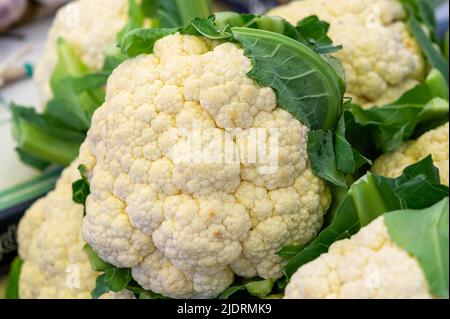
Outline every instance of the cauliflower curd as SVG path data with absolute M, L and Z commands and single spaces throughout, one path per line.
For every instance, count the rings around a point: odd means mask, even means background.
M 433 159 L 434 165 L 439 169 L 440 175 L 441 183 L 445 185 L 449 185 L 449 122 L 435 129 L 429 131 L 424 134 L 415 141 L 409 141 L 403 144 L 400 148 L 393 152 L 384 154 L 377 159 L 374 163 L 372 170 L 375 173 L 383 176 L 392 177 L 400 176 L 404 168 L 418 161 L 431 154 Z
M 301 267 L 293 276 L 285 291 L 285 299 L 292 299 L 315 298 L 313 299 L 332 298 L 347 299 L 351 298 L 366 299 L 414 299 L 431 298 L 426 279 L 417 260 L 397 245 L 391 240 L 384 222 L 384 217 L 380 217 L 364 228 L 350 239 L 341 240 L 331 246 L 328 253 L 322 255 L 313 261 Z
M 82 250 L 85 243 L 81 234 L 81 229 L 83 214 L 83 207 L 74 203 L 72 199 L 72 182 L 79 179 L 79 174 L 75 163 L 64 171 L 62 176 L 58 182 L 55 190 L 35 203 L 26 213 L 20 223 L 18 231 L 19 249 L 19 254 L 24 261 L 21 272 L 19 286 L 20 299 L 72 299 L 76 298 L 85 299 L 91 298 L 90 293 L 95 286 L 95 281 L 98 274 L 92 270 L 87 256 Z M 130 298 L 134 296 L 130 293 L 125 291 L 118 293 L 108 293 L 102 297 L 106 298 Z
M 321 19 L 330 23 L 329 35 L 335 43 L 343 45 L 343 49 L 335 54 L 342 62 L 346 72 L 347 82 L 347 93 L 354 98 L 355 102 L 367 108 L 376 105 L 382 105 L 397 100 L 403 93 L 416 85 L 423 80 L 426 74 L 426 65 L 421 53 L 421 49 L 406 27 L 406 13 L 401 3 L 396 0 L 305 0 L 303 1 L 294 1 L 287 5 L 274 8 L 268 14 L 274 16 L 280 16 L 295 24 L 300 20 L 311 15 L 317 15 Z
M 282 276 L 283 259 L 275 253 L 286 244 L 305 244 L 315 237 L 322 225 L 324 216 L 331 202 L 331 195 L 324 181 L 312 174 L 307 155 L 307 128 L 283 109 L 277 107 L 275 92 L 270 88 L 263 88 L 246 76 L 251 68 L 251 62 L 240 47 L 232 43 L 219 44 L 200 37 L 175 34 L 157 41 L 152 55 L 143 55 L 125 62 L 114 71 L 108 82 L 106 101 L 95 113 L 87 139 L 80 150 L 80 162 L 87 167 L 91 193 L 86 202 L 86 216 L 83 221 L 83 236 L 102 259 L 118 267 L 132 268 L 132 276 L 143 288 L 174 298 L 209 298 L 217 296 L 233 283 L 234 275 L 246 277 L 278 278 Z M 189 152 L 189 136 L 184 132 L 197 129 L 217 131 L 222 138 L 229 129 L 238 129 L 245 135 L 249 130 L 257 128 L 278 129 L 277 170 L 268 174 L 262 168 L 265 162 L 246 160 L 246 152 L 258 143 L 271 148 L 271 138 L 246 143 L 239 139 L 233 140 L 238 159 L 234 162 L 197 162 L 182 159 L 193 157 Z M 201 148 L 222 158 L 221 142 L 206 133 Z
M 52 98 L 52 94 L 49 82 L 52 74 L 58 62 L 57 51 L 57 42 L 58 38 L 63 38 L 74 49 L 76 53 L 86 65 L 89 68 L 93 71 L 97 71 L 101 69 L 103 65 L 105 57 L 105 51 L 109 46 L 114 45 L 118 34 L 124 27 L 129 19 L 128 14 L 128 0 L 78 0 L 68 4 L 59 10 L 55 18 L 46 41 L 43 55 L 36 66 L 34 79 L 37 84 L 42 104 L 43 106 Z

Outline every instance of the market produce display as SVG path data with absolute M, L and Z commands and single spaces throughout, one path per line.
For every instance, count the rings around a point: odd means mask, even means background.
M 35 76 L 43 101 L 42 113 L 27 107 L 11 104 L 14 123 L 12 133 L 18 142 L 21 160 L 41 170 L 53 165 L 65 167 L 54 191 L 36 202 L 25 214 L 18 227 L 19 255 L 11 266 L 6 298 L 43 299 L 99 299 L 286 298 L 428 299 L 449 298 L 449 134 L 448 41 L 438 39 L 430 2 L 419 0 L 300 0 L 261 15 L 229 12 L 211 13 L 211 2 L 198 0 L 188 8 L 185 1 L 127 0 L 108 0 L 108 11 L 102 1 L 77 0 L 60 10 L 50 31 L 45 51 Z M 72 20 L 74 12 L 82 13 L 83 18 Z
M 137 55 L 136 50 L 148 50 L 146 46 L 141 47 L 141 40 L 154 42 L 154 54 L 140 56 L 125 62 L 114 71 L 108 82 L 105 104 L 95 113 L 87 140 L 81 149 L 79 162 L 83 164 L 89 177 L 90 189 L 83 228 L 84 237 L 103 260 L 117 267 L 130 268 L 133 277 L 144 289 L 170 297 L 216 297 L 233 283 L 234 273 L 247 277 L 259 276 L 273 281 L 282 276 L 283 259 L 275 254 L 285 244 L 309 242 L 320 228 L 331 198 L 325 183 L 315 176 L 309 167 L 306 142 L 308 129 L 286 111 L 277 107 L 275 92 L 268 87 L 259 87 L 256 82 L 246 76 L 251 67 L 250 61 L 236 44 L 229 43 L 219 44 L 206 37 L 202 37 L 189 25 L 181 31 L 187 35 L 176 35 L 177 29 L 166 30 L 167 35 L 152 29 L 139 30 L 129 34 L 122 47 L 129 55 Z M 276 174 L 264 176 L 258 172 L 264 163 L 248 164 L 241 172 L 240 163 L 210 164 L 201 163 L 190 166 L 189 162 L 173 165 L 172 150 L 189 146 L 186 137 L 178 136 L 176 130 L 193 128 L 197 120 L 201 128 L 213 129 L 221 135 L 228 126 L 249 130 L 277 125 L 283 131 L 278 142 L 284 148 L 277 159 L 281 167 Z M 329 62 L 303 44 L 273 32 L 258 30 L 257 26 L 264 22 L 274 23 L 273 27 L 279 27 L 283 21 L 255 17 L 253 28 L 234 28 L 232 32 L 242 32 L 243 41 L 248 37 L 256 36 L 278 41 L 286 47 L 285 54 L 308 57 L 310 63 L 300 66 L 306 71 L 314 66 L 319 74 L 311 78 L 318 82 L 316 90 L 327 90 L 336 95 L 329 97 L 330 116 L 324 117 L 305 115 L 305 121 L 310 119 L 312 127 L 331 127 L 341 111 L 342 81 Z M 192 226 L 174 230 L 171 246 L 156 248 L 156 237 L 163 245 L 166 229 L 188 221 L 177 220 L 176 216 L 165 221 L 164 215 L 182 207 L 194 220 Z M 135 116 L 123 114 L 114 106 L 125 93 L 136 98 L 147 91 L 155 93 L 153 106 L 136 100 L 136 105 L 124 103 Z M 114 167 L 100 161 L 103 156 L 114 156 L 123 155 L 118 164 L 129 158 L 128 168 L 117 175 L 110 170 Z M 101 143 L 116 143 L 110 146 L 110 155 L 97 155 L 96 135 L 105 133 Z M 33 238 L 26 229 L 27 221 L 32 224 L 34 219 L 30 210 L 20 225 L 19 238 Z M 116 125 L 128 127 L 127 131 L 136 135 L 123 136 L 126 140 L 117 140 L 115 130 Z M 111 123 L 111 133 L 98 126 L 107 118 L 114 118 L 124 123 Z M 238 14 L 224 14 L 219 22 L 235 21 L 246 23 Z M 110 198 L 98 198 L 107 184 L 117 189 Z M 234 99 L 235 109 L 221 109 L 213 105 L 228 103 L 226 99 Z M 148 166 L 154 167 L 149 173 L 153 177 L 137 176 Z M 130 92 L 122 91 L 123 83 L 136 83 Z M 305 94 L 304 99 L 316 104 L 322 97 L 309 96 Z M 146 206 L 148 195 L 155 198 L 154 208 Z M 230 93 L 217 100 L 216 94 L 226 88 Z M 108 201 L 112 206 L 119 204 L 116 211 L 102 208 Z M 280 226 L 267 237 L 266 233 L 275 222 Z M 31 260 L 24 253 L 20 253 L 25 262 L 22 273 Z M 205 25 L 218 22 L 210 19 L 196 21 Z M 116 223 L 124 229 L 118 231 L 108 229 Z M 225 78 L 222 85 L 207 85 L 218 83 L 214 78 Z M 234 35 L 225 33 L 219 36 L 225 39 Z M 212 144 L 222 142 L 212 139 L 204 142 Z M 307 191 L 304 185 L 316 184 Z M 197 73 L 189 65 L 198 65 Z M 111 220 L 111 224 L 103 224 L 101 220 Z M 178 251 L 180 256 L 173 255 L 170 251 Z M 185 82 L 185 89 L 176 88 Z M 257 204 L 259 199 L 264 201 L 264 205 Z M 162 38 L 155 43 L 155 35 Z M 154 212 L 150 215 L 146 214 L 147 209 Z M 217 34 L 213 33 L 208 37 L 215 38 Z M 150 134 L 142 141 L 143 134 Z M 212 181 L 205 185 L 204 179 Z M 92 174 L 99 170 L 97 177 Z M 128 208 L 122 206 L 126 201 Z

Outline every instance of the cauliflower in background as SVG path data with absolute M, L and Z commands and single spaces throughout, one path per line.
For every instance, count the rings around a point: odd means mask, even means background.
M 326 183 L 314 175 L 309 165 L 307 150 L 308 129 L 284 110 L 277 107 L 275 93 L 271 88 L 263 88 L 246 76 L 251 68 L 251 62 L 236 44 L 211 42 L 205 38 L 175 34 L 156 42 L 153 55 L 142 55 L 121 64 L 113 73 L 108 82 L 106 101 L 94 114 L 88 137 L 80 151 L 80 160 L 87 168 L 91 193 L 86 202 L 86 216 L 83 221 L 83 237 L 102 259 L 120 268 L 132 268 L 133 278 L 145 289 L 174 298 L 214 298 L 233 283 L 234 275 L 275 279 L 281 277 L 284 260 L 275 253 L 286 244 L 307 244 L 321 228 L 324 216 L 331 202 L 331 195 Z M 239 150 L 236 163 L 223 161 L 225 155 L 221 146 L 228 129 L 239 129 L 244 136 L 256 128 L 275 128 L 280 132 L 275 139 L 279 146 L 277 155 L 278 169 L 266 175 L 262 169 L 266 163 L 244 159 L 254 144 L 242 139 L 232 140 L 234 150 Z M 198 154 L 189 152 L 189 138 L 187 132 L 198 128 L 207 133 L 201 138 L 201 150 L 222 156 L 220 162 L 192 161 Z M 270 150 L 273 140 L 268 138 L 257 141 Z
M 409 141 L 403 144 L 400 148 L 393 152 L 384 154 L 377 159 L 374 163 L 372 171 L 377 174 L 388 177 L 395 177 L 400 176 L 404 168 L 418 161 L 431 154 L 433 159 L 434 165 L 439 169 L 440 175 L 441 183 L 445 185 L 449 185 L 449 122 L 435 129 L 428 131 L 415 141 Z
M 68 4 L 59 10 L 54 21 L 48 36 L 43 55 L 36 67 L 35 72 L 34 79 L 37 83 L 42 104 L 43 105 L 52 98 L 52 94 L 49 82 L 52 74 L 57 63 L 57 40 L 61 37 L 71 46 L 82 60 L 93 72 L 101 69 L 103 65 L 105 57 L 105 50 L 112 45 L 114 45 L 118 34 L 124 27 L 128 21 L 128 0 L 79 0 Z
M 87 256 L 82 249 L 85 244 L 81 235 L 81 229 L 83 214 L 83 207 L 74 203 L 72 199 L 72 182 L 80 178 L 76 163 L 66 169 L 58 182 L 55 190 L 35 203 L 26 213 L 20 223 L 18 231 L 19 253 L 24 262 L 22 267 L 19 284 L 19 294 L 21 299 L 71 299 L 75 298 L 86 299 L 91 298 L 90 293 L 95 286 L 95 281 L 98 274 L 92 270 Z M 125 291 L 118 293 L 107 293 L 103 298 L 133 298 L 131 292 Z
M 274 16 L 280 16 L 295 24 L 301 19 L 311 15 L 317 15 L 321 19 L 331 24 L 329 34 L 335 43 L 343 45 L 343 49 L 334 55 L 341 60 L 345 68 L 347 80 L 347 94 L 353 97 L 355 102 L 367 108 L 376 105 L 383 105 L 396 100 L 405 92 L 413 87 L 423 80 L 426 75 L 426 64 L 422 56 L 420 47 L 408 30 L 406 22 L 406 13 L 401 3 L 396 0 L 306 0 L 302 1 L 294 1 L 289 4 L 272 9 L 268 14 Z
M 431 298 L 426 279 L 417 260 L 393 242 L 390 237 L 384 222 L 384 217 L 380 217 L 364 228 L 351 238 L 336 242 L 330 248 L 328 253 L 322 255 L 313 261 L 301 267 L 293 276 L 285 291 L 285 299 L 296 299 L 311 298 L 315 299 L 330 298 L 347 299 L 351 298 L 366 299 L 414 299 Z

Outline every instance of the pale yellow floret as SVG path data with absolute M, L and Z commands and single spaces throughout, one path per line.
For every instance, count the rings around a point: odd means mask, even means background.
M 235 275 L 246 277 L 279 278 L 284 261 L 275 253 L 286 244 L 305 244 L 317 235 L 331 201 L 331 195 L 324 181 L 312 174 L 306 149 L 308 129 L 288 113 L 277 106 L 274 90 L 263 88 L 246 76 L 251 67 L 250 61 L 236 44 L 212 42 L 203 38 L 175 34 L 159 40 L 152 55 L 143 55 L 125 62 L 114 71 L 108 82 L 106 102 L 95 112 L 87 140 L 81 148 L 80 160 L 87 166 L 91 190 L 87 203 L 87 214 L 83 222 L 83 236 L 104 260 L 118 267 L 130 267 L 135 280 L 146 289 L 174 298 L 215 298 L 233 282 Z M 253 161 L 247 161 L 247 150 L 256 145 L 267 147 L 277 165 L 273 171 L 264 171 L 267 164 L 259 157 Z M 234 160 L 226 161 L 225 140 L 231 134 L 229 129 L 237 129 L 239 134 L 230 139 L 232 148 L 237 151 Z M 252 129 L 277 129 L 277 136 L 252 140 Z M 192 132 L 201 129 L 200 146 L 202 152 L 190 151 Z M 219 161 L 208 161 L 209 156 L 218 156 Z
M 95 288 L 95 281 L 98 273 L 92 271 L 86 253 L 82 250 L 85 243 L 81 235 L 81 226 L 83 215 L 83 207 L 72 202 L 72 182 L 80 178 L 76 162 L 65 170 L 54 191 L 38 201 L 28 210 L 20 223 L 18 232 L 19 248 L 19 253 L 24 262 L 20 275 L 19 294 L 21 299 L 71 299 L 75 298 L 86 299 L 91 298 L 90 293 Z M 117 294 L 111 293 L 107 294 L 104 298 L 130 298 L 134 296 L 129 292 L 122 292 Z
M 406 142 L 395 151 L 381 156 L 375 161 L 372 170 L 375 173 L 383 176 L 392 177 L 396 177 L 400 176 L 403 170 L 407 167 L 419 161 L 429 155 L 432 156 L 434 164 L 439 170 L 441 183 L 445 185 L 449 185 L 449 122 L 435 129 L 428 131 L 416 140 Z
M 382 105 L 396 100 L 406 91 L 418 84 L 425 77 L 426 69 L 419 45 L 407 29 L 406 14 L 400 2 L 396 0 L 306 0 L 302 1 L 294 1 L 289 4 L 272 9 L 268 14 L 275 16 L 280 16 L 295 24 L 300 20 L 311 15 L 315 15 L 331 24 L 329 34 L 335 43 L 343 45 L 343 49 L 335 54 L 342 62 L 346 72 L 347 82 L 347 94 L 353 97 L 355 102 L 367 107 L 375 105 Z
M 301 267 L 292 277 L 286 289 L 285 294 L 285 299 L 321 299 L 325 298 L 350 299 L 414 299 L 431 298 L 427 282 L 420 266 L 416 259 L 394 243 L 390 238 L 382 216 L 363 228 L 351 238 L 336 242 L 330 247 L 329 251 L 311 262 Z
M 57 42 L 58 38 L 62 38 L 74 49 L 76 53 L 91 71 L 97 71 L 101 69 L 103 65 L 105 57 L 105 52 L 108 47 L 115 45 L 117 35 L 124 27 L 128 20 L 128 0 L 78 0 L 70 3 L 59 10 L 55 18 L 46 41 L 43 55 L 35 69 L 34 79 L 37 83 L 42 105 L 51 99 L 52 95 L 49 81 L 58 61 L 57 54 Z

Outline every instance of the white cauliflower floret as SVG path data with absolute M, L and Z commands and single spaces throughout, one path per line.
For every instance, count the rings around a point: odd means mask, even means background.
M 400 176 L 403 170 L 407 167 L 421 160 L 430 154 L 432 156 L 434 165 L 439 169 L 441 183 L 445 185 L 449 185 L 449 122 L 435 129 L 428 131 L 416 140 L 406 142 L 393 152 L 381 155 L 373 164 L 372 171 L 377 174 L 392 178 Z
M 64 6 L 58 12 L 49 33 L 45 46 L 43 56 L 37 65 L 35 70 L 34 79 L 37 83 L 42 104 L 43 105 L 52 98 L 52 94 L 49 82 L 52 74 L 58 62 L 57 53 L 57 42 L 58 38 L 62 38 L 70 45 L 85 64 L 93 71 L 99 71 L 102 67 L 104 62 L 106 49 L 115 43 L 118 34 L 124 27 L 128 20 L 128 0 L 78 0 Z
M 210 196 L 194 199 L 187 195 L 172 196 L 166 199 L 164 204 L 165 220 L 153 233 L 153 239 L 157 248 L 179 269 L 187 271 L 215 272 L 215 267 L 222 264 L 227 265 L 239 257 L 241 250 L 240 242 L 245 239 L 251 226 L 248 214 L 243 206 L 235 202 L 235 198 L 231 195 L 218 193 Z
M 242 256 L 231 265 L 235 273 L 245 277 L 252 277 L 258 275 L 267 278 L 279 278 L 282 273 L 282 258 L 275 253 L 287 243 L 305 244 L 315 237 L 323 222 L 323 214 L 316 214 L 329 204 L 330 197 L 322 195 L 327 193 L 325 184 L 317 177 L 312 174 L 311 170 L 307 169 L 297 178 L 292 186 L 271 191 L 265 189 L 246 182 L 242 183 L 236 194 L 237 199 L 248 209 L 253 225 L 248 237 L 242 242 L 243 250 Z
M 271 88 L 263 88 L 246 76 L 252 64 L 235 43 L 219 44 L 203 38 L 176 34 L 157 41 L 153 55 L 143 55 L 125 62 L 114 71 L 108 82 L 106 101 L 95 113 L 87 139 L 81 149 L 80 159 L 87 167 L 91 190 L 87 203 L 87 214 L 83 222 L 83 236 L 104 260 L 118 267 L 130 267 L 135 280 L 146 289 L 174 298 L 214 298 L 232 284 L 235 275 L 275 279 L 281 277 L 284 261 L 275 253 L 286 244 L 305 244 L 314 237 L 322 226 L 324 216 L 330 204 L 331 196 L 325 182 L 312 174 L 306 149 L 308 129 L 287 112 L 277 107 L 275 93 Z M 270 154 L 260 154 L 252 160 L 247 150 L 256 148 L 253 142 Z M 255 131 L 274 129 L 279 135 L 253 135 Z M 273 160 L 274 167 L 270 166 L 264 157 Z
M 363 228 L 350 239 L 341 240 L 330 246 L 329 252 L 322 255 L 313 261 L 301 267 L 293 276 L 285 291 L 285 299 L 302 299 L 306 298 L 317 299 L 329 298 L 350 299 L 406 299 L 431 298 L 426 279 L 417 260 L 393 242 L 390 238 L 382 216 Z
M 306 170 L 307 162 L 307 140 L 308 130 L 306 126 L 301 125 L 299 121 L 293 120 L 292 116 L 287 112 L 281 109 L 278 109 L 270 113 L 261 112 L 254 118 L 253 127 L 265 129 L 277 129 L 278 138 L 276 144 L 272 144 L 270 140 L 260 138 L 260 136 L 252 135 L 248 138 L 238 139 L 238 146 L 242 156 L 243 165 L 241 169 L 241 173 L 242 179 L 252 182 L 257 186 L 265 187 L 269 190 L 273 190 L 292 185 L 296 177 Z M 277 173 L 264 175 L 259 172 L 262 165 L 258 162 L 254 163 L 246 157 L 249 154 L 255 154 L 262 147 L 268 149 L 267 154 L 277 154 Z
M 87 256 L 82 249 L 85 243 L 81 235 L 81 229 L 83 214 L 83 207 L 72 202 L 72 182 L 80 178 L 76 163 L 65 170 L 54 191 L 38 201 L 26 212 L 25 217 L 21 220 L 18 231 L 19 253 L 24 262 L 21 272 L 19 286 L 19 294 L 21 299 L 55 299 L 90 298 L 90 292 L 95 288 L 95 281 L 98 274 L 92 270 Z M 125 291 L 116 294 L 112 292 L 104 296 L 107 298 L 130 298 L 134 295 Z
M 406 91 L 418 84 L 425 77 L 426 69 L 419 45 L 407 29 L 406 14 L 400 2 L 396 0 L 306 0 L 302 1 L 294 1 L 287 5 L 275 8 L 267 14 L 282 17 L 295 24 L 300 20 L 311 15 L 316 15 L 321 19 L 330 23 L 329 35 L 335 43 L 343 45 L 343 50 L 337 52 L 335 56 L 340 59 L 346 72 L 347 84 L 347 92 L 357 103 L 367 107 L 375 105 L 382 105 L 396 100 Z
M 182 271 L 176 267 L 159 251 L 155 252 L 147 256 L 139 266 L 133 268 L 132 273 L 133 277 L 146 289 L 157 291 L 164 295 L 169 295 L 175 298 L 183 299 L 184 298 L 206 298 L 219 295 L 225 289 L 226 289 L 233 280 L 233 274 L 229 268 L 222 269 L 210 274 L 204 274 L 200 272 L 192 271 Z

